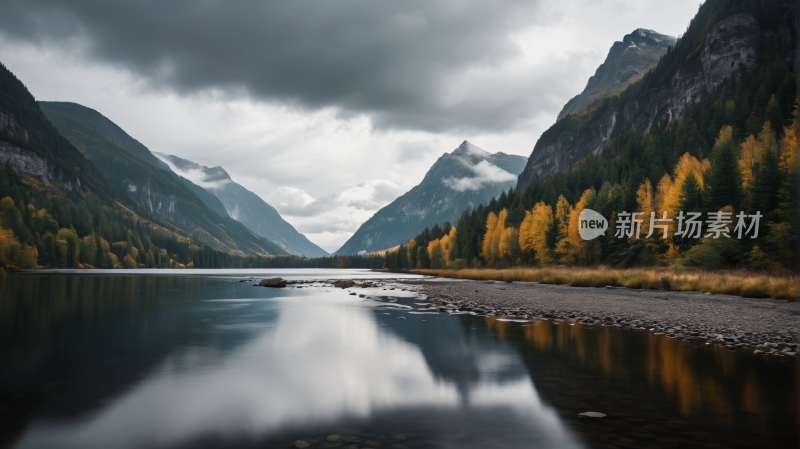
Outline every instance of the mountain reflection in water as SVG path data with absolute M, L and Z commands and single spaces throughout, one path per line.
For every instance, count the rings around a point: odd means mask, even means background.
M 518 434 L 535 434 L 535 441 L 550 447 L 582 447 L 565 428 L 554 409 L 542 403 L 514 345 L 494 339 L 472 338 L 455 317 L 436 315 L 406 315 L 407 309 L 376 301 L 360 299 L 338 289 L 270 290 L 222 281 L 187 279 L 182 282 L 206 284 L 182 291 L 207 299 L 215 281 L 237 294 L 182 304 L 188 306 L 140 317 L 141 323 L 133 322 L 123 338 L 146 338 L 156 321 L 179 328 L 166 333 L 180 333 L 157 362 L 141 373 L 137 380 L 81 412 L 49 416 L 47 410 L 29 426 L 15 447 L 26 448 L 52 447 L 91 448 L 179 447 L 210 435 L 228 440 L 255 441 L 292 429 L 310 432 L 343 422 L 364 421 L 386 414 L 436 410 L 444 415 L 456 410 L 473 414 L 472 420 L 500 409 L 506 419 L 511 416 L 516 422 L 506 424 Z M 77 392 L 93 388 L 74 378 L 68 382 L 78 384 L 65 393 L 80 402 Z M 174 305 L 174 288 L 165 288 L 163 302 Z M 429 445 L 449 437 L 428 433 Z M 160 296 L 159 291 L 146 288 L 144 296 Z M 115 364 L 114 356 L 94 363 Z M 83 309 L 85 320 L 94 314 Z M 131 317 L 113 317 L 126 322 Z M 397 429 L 412 435 L 414 430 Z M 101 333 L 90 338 L 107 338 Z M 160 279 L 164 287 L 171 281 Z
M 796 368 L 786 360 L 769 360 L 739 351 L 675 341 L 649 333 L 557 323 L 513 323 L 492 318 L 407 312 L 421 308 L 409 292 L 355 289 L 374 298 L 360 298 L 335 288 L 267 289 L 207 276 L 132 276 L 75 274 L 71 275 L 0 275 L 0 398 L 0 437 L 17 448 L 251 447 L 289 448 L 295 439 L 306 438 L 317 447 L 334 447 L 321 440 L 326 434 L 341 433 L 414 447 L 446 448 L 523 447 L 795 447 L 797 440 L 797 405 Z M 593 410 L 609 414 L 603 421 L 578 419 L 578 413 Z M 402 433 L 408 440 L 392 440 L 390 435 Z

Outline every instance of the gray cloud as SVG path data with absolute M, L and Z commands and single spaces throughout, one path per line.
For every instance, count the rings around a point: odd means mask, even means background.
M 454 190 L 461 192 L 465 191 L 469 189 L 476 190 L 480 189 L 484 184 L 491 183 L 497 183 L 513 181 L 518 178 L 511 173 L 496 166 L 485 160 L 482 160 L 470 168 L 476 176 L 470 177 L 456 178 L 452 177 L 442 180 L 444 185 Z
M 337 208 L 340 204 L 337 194 L 332 194 L 326 197 L 319 198 L 305 204 L 291 201 L 287 201 L 287 197 L 283 197 L 281 202 L 276 202 L 274 198 L 268 197 L 273 205 L 281 214 L 297 217 L 312 217 Z
M 346 206 L 362 210 L 371 211 L 377 210 L 394 200 L 405 192 L 403 189 L 396 185 L 378 182 L 372 183 L 373 191 L 369 198 L 365 198 L 349 201 Z M 363 187 L 363 185 L 357 187 Z
M 395 155 L 395 162 L 402 164 L 419 161 L 421 158 L 434 151 L 434 149 L 430 143 L 422 141 L 411 141 L 409 142 L 402 142 L 397 145 L 397 151 Z
M 0 18 L 0 34 L 12 39 L 70 51 L 90 60 L 121 67 L 141 78 L 150 89 L 174 91 L 182 95 L 201 95 L 212 92 L 278 102 L 302 109 L 334 108 L 341 116 L 368 114 L 378 129 L 417 129 L 430 131 L 505 130 L 531 117 L 536 111 L 550 108 L 552 92 L 536 86 L 561 78 L 569 66 L 544 71 L 510 69 L 506 66 L 521 55 L 509 36 L 537 23 L 551 22 L 563 13 L 551 5 L 545 15 L 540 8 L 540 1 L 414 0 L 399 2 L 357 0 L 261 2 L 190 0 L 115 2 L 104 0 L 6 0 Z

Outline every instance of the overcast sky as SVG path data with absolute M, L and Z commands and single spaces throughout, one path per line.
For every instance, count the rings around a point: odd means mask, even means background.
M 582 0 L 541 1 L 467 0 L 376 1 L 372 0 L 213 1 L 5 0 L 0 17 L 0 61 L 24 82 L 38 100 L 75 102 L 99 111 L 153 151 L 176 155 L 207 166 L 221 165 L 235 181 L 261 196 L 314 242 L 331 252 L 339 248 L 369 216 L 421 181 L 426 171 L 442 153 L 452 151 L 465 139 L 486 150 L 528 156 L 541 133 L 551 125 L 565 102 L 581 91 L 614 42 L 639 27 L 678 37 L 697 11 L 700 1 Z

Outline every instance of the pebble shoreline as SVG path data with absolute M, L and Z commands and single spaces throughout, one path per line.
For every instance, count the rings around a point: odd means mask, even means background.
M 600 288 L 542 284 L 534 282 L 515 282 L 436 279 L 397 280 L 398 283 L 412 287 L 438 306 L 441 312 L 526 319 L 539 318 L 630 329 L 648 330 L 674 339 L 688 341 L 704 340 L 723 345 L 730 349 L 753 349 L 755 353 L 779 356 L 796 356 L 800 337 L 800 303 L 780 300 L 744 298 L 699 292 L 679 292 L 629 289 L 613 287 Z
M 746 298 L 700 292 L 680 292 L 630 289 L 608 286 L 604 288 L 583 287 L 523 282 L 484 281 L 438 278 L 418 279 L 340 280 L 314 281 L 284 281 L 291 287 L 302 288 L 302 284 L 321 284 L 343 289 L 391 287 L 416 292 L 442 313 L 482 316 L 496 316 L 514 319 L 542 319 L 647 331 L 682 341 L 705 341 L 722 345 L 730 349 L 752 349 L 754 353 L 775 356 L 797 356 L 800 346 L 800 303 L 781 300 Z M 382 293 L 371 293 L 378 297 Z

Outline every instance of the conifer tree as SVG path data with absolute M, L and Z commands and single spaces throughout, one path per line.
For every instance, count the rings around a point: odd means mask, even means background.
M 711 176 L 710 205 L 713 210 L 719 210 L 728 205 L 733 206 L 735 210 L 740 210 L 742 201 L 741 180 L 739 165 L 736 154 L 737 146 L 733 140 L 731 127 L 723 127 L 717 140 L 712 154 L 711 169 Z

